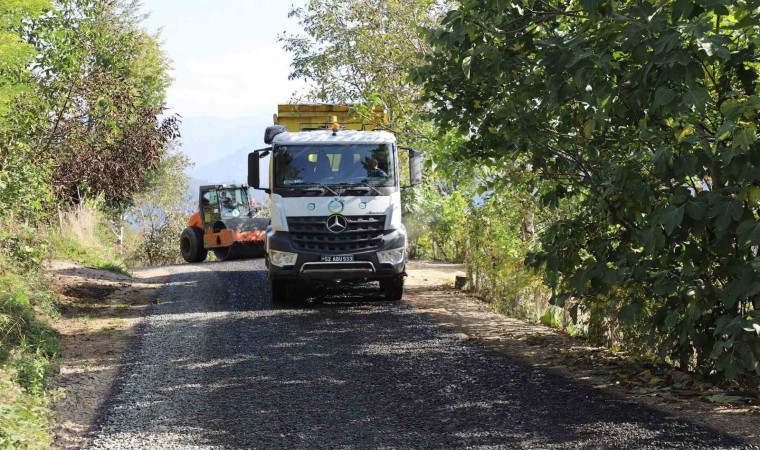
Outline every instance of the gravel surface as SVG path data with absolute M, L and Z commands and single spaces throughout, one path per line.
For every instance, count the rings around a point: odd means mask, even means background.
M 382 301 L 369 289 L 356 289 L 348 296 L 323 298 L 324 302 L 291 307 L 272 307 L 261 260 L 174 266 L 171 281 L 148 312 L 111 393 L 93 429 L 94 448 L 425 448 L 722 448 L 743 446 L 732 438 L 525 365 L 447 333 L 406 304 Z

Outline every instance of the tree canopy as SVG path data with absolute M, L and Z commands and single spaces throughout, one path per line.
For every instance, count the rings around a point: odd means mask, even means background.
M 102 196 L 110 207 L 122 210 L 130 205 L 135 194 L 147 187 L 147 179 L 167 155 L 167 147 L 179 136 L 177 116 L 163 117 L 166 90 L 169 84 L 169 62 L 159 45 L 158 38 L 142 29 L 138 1 L 87 0 L 33 1 L 0 0 L 0 221 L 3 225 L 0 236 L 4 249 L 32 247 L 19 244 L 19 224 L 36 225 L 55 210 L 54 206 L 76 203 L 84 196 Z
M 310 82 L 309 89 L 304 93 L 306 100 L 343 103 L 364 103 L 369 107 L 377 103 L 385 106 L 390 118 L 388 126 L 395 130 L 421 134 L 422 130 L 414 117 L 421 110 L 417 100 L 421 94 L 420 88 L 408 82 L 408 72 L 430 48 L 417 32 L 417 27 L 434 25 L 444 12 L 446 3 L 433 0 L 383 0 L 379 1 L 361 0 L 348 2 L 337 0 L 311 0 L 306 6 L 293 9 L 290 16 L 298 18 L 304 34 L 279 36 L 284 48 L 293 53 L 292 79 L 304 78 Z M 371 109 L 367 109 L 367 117 L 372 118 Z
M 550 208 L 573 202 L 575 212 L 552 224 L 542 235 L 543 249 L 528 259 L 531 264 L 545 268 L 555 305 L 580 298 L 580 308 L 598 314 L 616 313 L 626 324 L 639 326 L 664 358 L 707 373 L 720 371 L 729 379 L 760 372 L 760 266 L 756 259 L 760 237 L 758 202 L 760 191 L 760 146 L 757 135 L 760 3 L 755 0 L 569 1 L 518 0 L 513 2 L 464 0 L 446 16 L 442 26 L 426 33 L 434 51 L 413 76 L 424 88 L 424 100 L 434 106 L 434 118 L 441 129 L 455 128 L 468 139 L 461 158 L 511 158 L 539 177 L 529 188 Z

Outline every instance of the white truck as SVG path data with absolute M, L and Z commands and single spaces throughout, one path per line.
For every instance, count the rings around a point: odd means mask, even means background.
M 272 146 L 249 154 L 249 185 L 270 195 L 271 224 L 266 233 L 266 261 L 273 302 L 297 301 L 309 295 L 311 288 L 323 283 L 354 281 L 378 281 L 387 299 L 398 300 L 402 299 L 407 255 L 407 232 L 402 222 L 401 191 L 422 182 L 422 155 L 412 149 L 399 149 L 395 135 L 386 131 L 365 131 L 344 129 L 340 124 L 328 122 L 319 126 L 310 123 L 307 131 L 289 131 L 285 124 L 268 127 L 265 134 L 265 143 Z M 400 154 L 408 153 L 408 165 L 400 162 Z M 409 173 L 409 180 L 401 181 L 401 172 Z

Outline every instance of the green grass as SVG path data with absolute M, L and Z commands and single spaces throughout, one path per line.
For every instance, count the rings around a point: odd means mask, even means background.
M 0 369 L 0 449 L 50 449 L 48 397 L 28 392 L 12 381 L 12 375 Z
M 110 271 L 129 276 L 129 271 L 116 249 L 103 215 L 96 202 L 83 202 L 61 216 L 59 226 L 43 229 L 7 222 L 0 234 L 0 449 L 46 449 L 51 447 L 50 404 L 55 395 L 50 389 L 48 383 L 52 365 L 60 355 L 59 337 L 51 325 L 51 320 L 57 317 L 57 297 L 49 290 L 41 265 L 46 257 L 70 261 L 89 267 Z M 87 315 L 81 320 L 91 320 L 95 315 Z
M 127 267 L 125 263 L 121 261 L 106 261 L 99 265 L 95 266 L 98 269 L 110 271 L 119 274 L 126 276 L 131 276 L 131 274 Z
M 53 258 L 57 259 L 73 261 L 82 265 L 98 269 L 105 270 L 127 276 L 131 276 L 126 263 L 107 249 L 93 245 L 89 246 L 81 244 L 74 239 L 57 234 L 53 234 L 50 238 Z
M 41 274 L 33 270 L 22 271 L 6 261 L 0 259 L 0 419 L 0 448 L 36 449 L 49 447 L 48 423 L 46 382 L 53 362 L 59 354 L 59 344 L 58 335 L 49 324 L 49 320 L 56 316 L 54 297 L 45 287 L 45 283 Z
M 549 327 L 562 330 L 573 336 L 578 336 L 582 335 L 582 331 L 567 318 L 566 329 L 563 325 L 563 313 L 562 309 L 554 306 L 549 306 L 539 320 L 540 323 Z

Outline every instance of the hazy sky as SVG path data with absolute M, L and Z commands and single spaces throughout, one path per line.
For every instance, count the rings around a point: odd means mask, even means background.
M 200 167 L 245 147 L 262 148 L 264 128 L 271 123 L 278 103 L 286 102 L 302 84 L 287 80 L 292 59 L 275 40 L 280 33 L 300 31 L 296 20 L 286 17 L 293 5 L 303 5 L 307 0 L 143 0 L 143 11 L 151 14 L 146 25 L 152 30 L 160 29 L 165 50 L 173 61 L 173 85 L 168 92 L 168 106 L 183 117 L 183 149 Z

